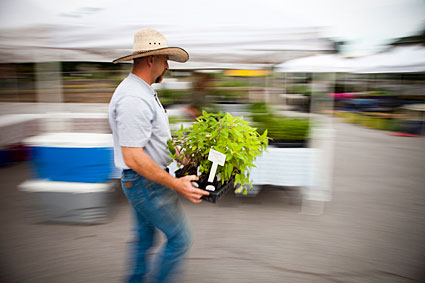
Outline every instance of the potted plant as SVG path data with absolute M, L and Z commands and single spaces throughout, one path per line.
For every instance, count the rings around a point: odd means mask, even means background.
M 208 113 L 204 110 L 191 127 L 184 129 L 182 125 L 180 130 L 176 132 L 177 138 L 173 141 L 170 140 L 168 146 L 171 153 L 171 157 L 179 162 L 179 164 L 186 164 L 180 169 L 176 171 L 176 176 L 192 175 L 200 175 L 196 185 L 203 189 L 207 189 L 207 186 L 211 185 L 215 188 L 205 199 L 212 202 L 216 202 L 228 189 L 237 187 L 240 185 L 251 186 L 252 182 L 249 177 L 249 168 L 254 166 L 253 162 L 257 156 L 268 146 L 267 130 L 261 135 L 253 128 L 241 117 L 234 117 L 228 113 Z M 211 151 L 220 153 L 225 155 L 225 162 L 220 166 L 216 167 L 216 173 L 211 181 L 209 174 L 213 164 L 209 159 Z
M 251 105 L 251 116 L 253 123 L 260 133 L 262 133 L 267 130 L 270 140 L 269 144 L 280 148 L 295 147 L 307 147 L 309 137 L 310 125 L 309 119 L 305 118 L 297 118 L 274 114 L 265 102 L 259 102 Z

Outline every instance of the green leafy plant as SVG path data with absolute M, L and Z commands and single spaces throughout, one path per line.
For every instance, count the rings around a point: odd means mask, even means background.
M 228 113 L 209 113 L 203 111 L 202 116 L 198 117 L 191 127 L 186 129 L 182 128 L 176 132 L 177 138 L 173 141 L 169 141 L 168 147 L 171 153 L 171 157 L 181 163 L 186 159 L 190 162 L 182 168 L 184 175 L 191 174 L 199 170 L 200 174 L 206 176 L 209 172 L 211 168 L 212 162 L 207 159 L 211 148 L 226 155 L 226 160 L 223 166 L 218 166 L 216 175 L 220 177 L 222 184 L 227 181 L 234 180 L 234 185 L 240 184 L 243 185 L 253 185 L 249 178 L 249 168 L 254 166 L 253 162 L 257 156 L 268 146 L 267 130 L 261 135 L 253 128 L 241 117 L 234 117 Z M 176 146 L 179 149 L 180 153 L 175 150 Z
M 371 97 L 390 96 L 389 95 L 391 94 L 387 91 L 381 90 L 375 90 L 373 91 L 369 91 L 365 93 L 366 96 Z
M 237 80 L 233 78 L 232 79 L 222 80 L 217 83 L 217 87 L 248 87 L 252 86 L 252 83 L 246 80 Z
M 160 100 L 163 105 L 172 105 L 176 104 L 183 103 L 189 100 L 189 92 L 185 90 L 178 90 L 164 89 L 160 89 L 162 90 L 158 90 L 158 96 Z
M 220 88 L 215 88 L 210 91 L 211 95 L 215 101 L 220 102 L 228 102 L 242 100 L 244 96 L 245 92 L 244 92 L 240 90 L 235 90 Z
M 303 118 L 288 117 L 288 116 L 274 114 L 272 110 L 266 103 L 262 102 L 253 103 L 250 107 L 251 116 L 253 123 L 258 129 L 259 132 L 262 133 L 267 130 L 269 138 L 279 140 L 304 140 L 308 139 L 309 135 L 310 127 L 310 123 L 309 119 Z
M 282 116 L 276 116 L 272 118 L 274 119 L 268 121 L 264 126 L 268 131 L 270 136 L 275 139 L 290 140 L 304 140 L 308 139 L 309 133 L 310 123 L 308 119 L 298 118 L 293 118 Z
M 299 94 L 310 95 L 311 93 L 311 89 L 306 85 L 292 85 L 288 87 L 288 93 Z
M 274 118 L 274 115 L 272 111 L 267 104 L 268 103 L 262 102 L 255 102 L 250 105 L 249 108 L 251 115 L 252 121 L 257 124 L 261 126 L 262 124 L 267 123 Z M 259 129 L 263 131 L 261 131 L 262 133 L 265 130 Z

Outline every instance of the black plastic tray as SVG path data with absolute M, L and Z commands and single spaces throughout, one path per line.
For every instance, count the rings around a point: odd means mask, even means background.
M 269 145 L 280 148 L 304 148 L 308 147 L 309 140 L 287 140 L 275 139 L 271 139 L 273 140 L 269 140 Z
M 234 181 L 232 180 L 223 184 L 215 179 L 213 183 L 209 183 L 206 178 L 203 180 L 193 181 L 198 184 L 199 188 L 208 191 L 210 194 L 207 196 L 203 196 L 201 199 L 214 203 L 215 203 L 225 195 L 228 191 L 234 187 Z M 214 185 L 215 189 L 215 191 L 209 191 L 205 188 L 209 185 Z M 178 177 L 183 177 L 184 175 L 180 173 L 181 169 L 175 171 L 175 176 Z

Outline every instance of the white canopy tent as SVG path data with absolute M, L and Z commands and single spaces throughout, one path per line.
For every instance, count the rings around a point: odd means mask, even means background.
M 301 58 L 296 59 L 285 62 L 274 67 L 277 72 L 309 72 L 313 73 L 336 72 L 347 72 L 351 71 L 351 64 L 350 60 L 341 57 L 335 54 L 325 54 L 321 55 L 318 55 Z
M 156 28 L 167 36 L 170 46 L 181 46 L 189 52 L 191 62 L 196 62 L 198 69 L 204 61 L 204 67 L 209 68 L 208 64 L 246 64 L 273 65 L 291 59 L 329 51 L 333 49 L 332 42 L 321 37 L 322 28 L 304 24 L 306 19 L 301 19 L 273 10 L 265 4 L 260 5 L 248 2 L 219 0 L 202 6 L 195 0 L 178 3 L 171 1 L 152 2 L 127 0 L 119 1 L 108 1 L 99 8 L 85 8 L 59 13 L 52 10 L 45 4 L 36 5 L 30 0 L 5 0 L 0 6 L 0 62 L 86 61 L 110 62 L 114 59 L 131 53 L 133 35 L 139 29 L 147 26 Z
M 352 65 L 351 72 L 356 73 L 410 73 L 425 72 L 425 47 L 421 45 L 411 45 L 409 46 L 403 46 L 395 47 L 386 52 L 381 53 L 370 56 L 362 57 L 354 60 Z
M 420 45 L 413 45 L 409 46 L 403 46 L 395 47 L 387 51 L 373 55 L 351 59 L 343 58 L 335 54 L 316 55 L 287 61 L 275 66 L 275 70 L 279 72 L 300 72 L 323 73 L 396 73 L 419 72 L 425 72 L 425 47 Z

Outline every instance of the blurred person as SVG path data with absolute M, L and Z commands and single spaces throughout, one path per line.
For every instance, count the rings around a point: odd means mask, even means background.
M 186 112 L 191 116 L 194 121 L 196 118 L 202 114 L 202 110 L 206 108 L 209 103 L 208 98 L 208 93 L 211 86 L 212 76 L 207 73 L 197 73 L 195 76 L 194 90 L 191 93 L 191 104 L 186 108 Z
M 191 182 L 199 178 L 193 175 L 180 178 L 173 178 L 168 172 L 167 164 L 171 161 L 167 147 L 167 141 L 172 138 L 166 113 L 151 85 L 155 83 L 160 83 L 169 67 L 168 60 L 180 62 L 186 62 L 190 56 L 184 49 L 176 47 L 169 47 L 166 38 L 160 33 L 154 29 L 147 28 L 139 30 L 135 35 L 132 54 L 112 61 L 116 63 L 133 59 L 134 63 L 131 73 L 118 85 L 111 99 L 109 106 L 109 121 L 114 140 L 114 160 L 117 167 L 122 169 L 121 182 L 122 188 L 134 212 L 136 221 L 135 232 L 136 240 L 131 250 L 133 269 L 127 282 L 144 282 L 149 271 L 147 265 L 147 252 L 153 245 L 154 236 L 157 229 L 162 230 L 168 241 L 159 256 L 158 262 L 154 265 L 153 278 L 154 282 L 176 282 L 177 271 L 183 259 L 191 244 L 191 237 L 186 218 L 177 193 L 196 203 L 200 203 L 202 195 L 208 195 L 208 192 L 194 187 Z

